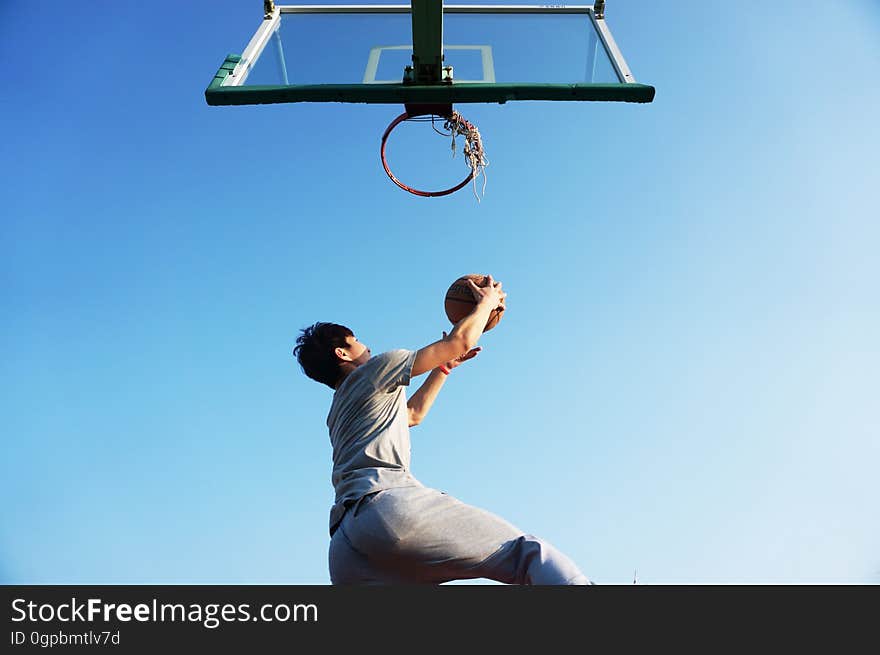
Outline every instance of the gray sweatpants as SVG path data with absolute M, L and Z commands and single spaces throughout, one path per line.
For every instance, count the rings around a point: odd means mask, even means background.
M 348 509 L 331 539 L 329 550 L 329 566 L 332 584 L 437 584 L 458 579 L 486 578 L 509 584 L 544 585 L 582 585 L 591 584 L 572 561 L 546 541 L 523 532 L 494 514 L 466 504 L 440 491 L 427 487 L 404 487 L 389 489 L 364 497 Z

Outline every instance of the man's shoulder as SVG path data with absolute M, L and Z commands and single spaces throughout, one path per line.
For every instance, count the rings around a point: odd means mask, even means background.
M 346 381 L 349 388 L 365 381 L 372 379 L 390 366 L 407 359 L 412 352 L 406 349 L 392 349 L 372 356 L 362 365 L 354 370 Z
M 392 349 L 371 357 L 370 362 L 374 359 L 381 358 L 385 361 L 390 360 L 405 360 L 413 351 L 409 349 L 398 348 L 396 349 Z
M 383 352 L 371 358 L 367 363 L 372 363 L 378 368 L 398 368 L 406 365 L 408 361 L 413 360 L 417 354 L 414 350 L 402 348 L 398 348 Z
M 381 353 L 370 358 L 363 367 L 365 376 L 375 384 L 377 389 L 388 390 L 389 385 L 396 387 L 402 384 L 408 384 L 411 368 L 416 356 L 416 351 L 402 348 L 398 348 Z
M 408 384 L 409 370 L 415 357 L 416 351 L 401 348 L 390 350 L 371 356 L 369 360 L 353 371 L 334 394 L 334 402 L 338 398 L 347 397 L 386 388 L 389 382 L 401 383 L 401 376 L 408 378 L 404 384 Z

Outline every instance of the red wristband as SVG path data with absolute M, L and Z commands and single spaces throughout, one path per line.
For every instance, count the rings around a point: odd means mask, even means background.
M 450 370 L 444 365 L 441 365 L 438 367 L 440 371 L 442 371 L 445 375 L 449 375 L 450 374 Z

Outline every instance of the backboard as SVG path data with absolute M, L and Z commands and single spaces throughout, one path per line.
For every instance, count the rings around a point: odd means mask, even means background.
M 636 82 L 605 21 L 605 0 L 586 5 L 446 4 L 439 0 L 415 0 L 410 4 L 320 5 L 278 5 L 266 0 L 264 17 L 242 53 L 228 56 L 204 94 L 209 105 L 235 105 L 307 102 L 330 102 L 447 105 L 454 103 L 501 103 L 524 100 L 652 102 L 655 88 Z

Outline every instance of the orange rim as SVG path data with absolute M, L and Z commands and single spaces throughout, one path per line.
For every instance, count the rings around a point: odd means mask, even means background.
M 404 112 L 393 120 L 386 129 L 381 142 L 381 159 L 384 170 L 392 181 L 398 186 L 404 190 L 415 195 L 425 197 L 437 197 L 447 195 L 459 190 L 469 183 L 474 177 L 475 173 L 472 169 L 465 179 L 455 186 L 445 190 L 437 191 L 425 191 L 413 188 L 400 181 L 393 173 L 388 165 L 386 158 L 386 148 L 387 140 L 390 134 L 398 125 L 404 121 L 417 116 L 426 115 L 433 115 L 447 120 L 450 117 L 439 114 L 411 114 L 408 112 Z M 469 128 L 470 124 L 462 118 L 461 121 Z

